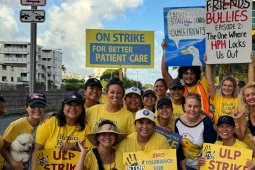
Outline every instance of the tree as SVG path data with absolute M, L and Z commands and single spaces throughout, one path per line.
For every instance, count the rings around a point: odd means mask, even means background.
M 148 89 L 152 89 L 153 91 L 154 86 L 150 84 L 145 84 L 144 87 L 146 87 Z
M 107 81 L 111 79 L 111 69 L 106 69 L 103 73 L 100 78 L 100 80 L 104 80 Z M 112 76 L 115 77 L 119 77 L 119 69 L 112 69 Z M 123 72 L 122 75 L 123 77 Z
M 122 80 L 124 84 L 124 87 L 125 89 L 130 88 L 134 86 L 135 87 L 137 87 L 137 81 L 136 81 L 132 79 L 126 78 L 128 77 L 123 77 L 123 80 Z M 142 84 L 139 80 L 138 82 L 138 87 L 141 91 L 142 89 Z
M 102 80 L 100 81 L 103 87 L 104 89 L 107 83 L 105 80 Z
M 65 74 L 66 70 L 66 69 L 64 65 L 62 65 L 62 68 L 61 68 Z
M 70 79 L 62 79 L 63 82 L 68 83 L 84 83 L 84 79 L 78 80 L 80 79 L 76 79 L 72 78 Z

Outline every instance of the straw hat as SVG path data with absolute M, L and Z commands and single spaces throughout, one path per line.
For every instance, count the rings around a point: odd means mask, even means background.
M 110 124 L 105 124 L 98 128 L 98 129 L 96 133 L 89 134 L 87 135 L 87 139 L 89 140 L 92 145 L 96 146 L 98 145 L 97 134 L 103 133 L 107 133 L 107 132 L 111 133 L 115 133 L 117 136 L 114 144 L 112 145 L 114 146 L 120 143 L 127 135 L 122 133 L 118 133 L 116 127 Z

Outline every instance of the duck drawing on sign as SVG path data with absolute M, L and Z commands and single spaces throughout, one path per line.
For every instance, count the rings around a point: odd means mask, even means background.
M 184 133 L 183 136 L 181 144 L 183 148 L 184 152 L 184 155 L 188 158 L 193 159 L 197 157 L 200 152 L 200 148 L 201 150 L 200 146 L 199 146 L 195 144 L 193 144 L 194 139 L 193 138 L 190 134 L 186 133 Z
M 186 55 L 191 54 L 193 57 L 192 65 L 195 66 L 201 66 L 202 64 L 200 60 L 199 54 L 199 50 L 193 46 L 191 46 L 185 50 L 183 50 L 180 52 L 184 54 L 182 55 Z

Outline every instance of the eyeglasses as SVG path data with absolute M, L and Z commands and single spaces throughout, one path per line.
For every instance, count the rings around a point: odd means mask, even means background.
M 196 74 L 193 72 L 184 72 L 183 74 L 187 76 L 190 75 L 190 76 L 194 76 Z
M 38 106 L 40 107 L 38 108 L 44 108 L 45 106 L 46 105 L 40 103 L 38 104 L 33 104 L 29 106 L 31 107 L 29 108 L 34 109 Z
M 113 84 L 117 84 L 122 86 L 123 84 L 123 82 L 119 80 L 118 81 L 112 80 L 111 80 L 108 82 L 111 86 Z

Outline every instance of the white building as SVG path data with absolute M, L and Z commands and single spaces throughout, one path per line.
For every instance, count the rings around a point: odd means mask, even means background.
M 0 83 L 23 84 L 28 84 L 29 80 L 30 66 L 30 46 L 28 42 L 1 41 L 0 42 Z M 62 65 L 62 53 L 56 50 L 48 49 L 42 49 L 42 46 L 37 45 L 36 52 L 36 81 L 46 84 L 46 79 L 52 80 L 54 84 L 59 88 L 61 87 L 62 77 L 61 73 Z M 47 70 L 47 75 L 45 74 Z

